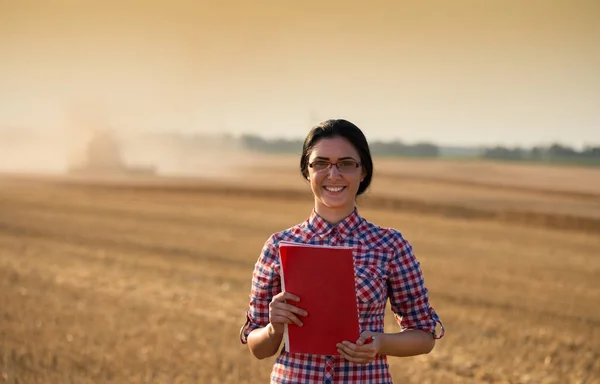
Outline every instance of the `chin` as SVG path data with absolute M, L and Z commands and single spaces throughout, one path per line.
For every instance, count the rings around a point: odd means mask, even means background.
M 354 205 L 352 201 L 333 201 L 329 199 L 322 199 L 322 201 L 323 205 L 331 209 L 345 209 L 351 206 L 354 207 Z

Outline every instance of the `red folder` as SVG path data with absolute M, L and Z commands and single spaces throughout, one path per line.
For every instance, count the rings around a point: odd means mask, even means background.
M 284 336 L 285 350 L 291 353 L 304 353 L 324 355 L 338 355 L 336 344 L 345 340 L 353 342 L 360 336 L 353 254 L 353 249 L 349 247 L 325 246 L 286 242 L 279 242 L 282 289 L 300 297 L 300 302 L 294 304 L 308 312 L 307 316 L 300 318 L 304 325 L 286 324 Z

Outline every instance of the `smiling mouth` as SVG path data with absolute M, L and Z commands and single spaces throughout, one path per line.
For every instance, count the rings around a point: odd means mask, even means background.
M 343 191 L 346 187 L 344 186 L 335 186 L 337 187 L 329 186 L 325 186 L 323 187 L 326 191 L 335 193 Z

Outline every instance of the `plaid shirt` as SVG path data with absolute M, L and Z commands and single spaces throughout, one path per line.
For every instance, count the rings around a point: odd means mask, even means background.
M 330 224 L 313 211 L 310 217 L 302 223 L 273 235 L 266 241 L 254 270 L 247 319 L 240 332 L 241 343 L 246 344 L 249 333 L 268 324 L 269 320 L 269 304 L 273 296 L 281 292 L 278 241 L 290 241 L 312 244 L 353 246 L 354 252 L 360 331 L 383 332 L 385 307 L 388 297 L 397 322 L 403 329 L 420 329 L 431 333 L 437 339 L 442 338 L 444 328 L 434 309 L 429 305 L 428 291 L 424 284 L 420 264 L 414 256 L 410 245 L 399 232 L 393 229 L 379 227 L 361 218 L 356 209 L 353 213 L 335 225 Z M 283 348 L 274 365 L 271 375 L 271 383 L 392 383 L 386 356 L 378 355 L 371 363 L 364 365 L 352 363 L 339 356 L 329 356 L 302 354 L 289 354 Z M 436 326 L 439 322 L 442 332 L 437 335 Z

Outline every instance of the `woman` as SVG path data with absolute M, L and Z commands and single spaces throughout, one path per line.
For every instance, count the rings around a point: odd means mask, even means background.
M 310 184 L 314 197 L 314 208 L 309 218 L 302 223 L 272 235 L 266 242 L 254 269 L 247 320 L 240 332 L 241 343 L 248 344 L 251 354 L 260 359 L 274 356 L 281 346 L 285 324 L 302 324 L 302 318 L 308 314 L 301 307 L 300 299 L 291 292 L 282 292 L 279 273 L 278 246 L 279 241 L 299 241 L 312 244 L 353 246 L 354 250 L 359 318 L 361 333 L 357 340 L 346 340 L 337 345 L 340 356 L 293 354 L 282 351 L 275 362 L 271 376 L 271 383 L 392 383 L 386 356 L 410 356 L 429 353 L 437 340 L 443 336 L 443 325 L 430 305 L 419 262 L 414 257 L 411 246 L 396 229 L 378 227 L 361 217 L 356 208 L 356 197 L 366 191 L 370 184 L 373 172 L 373 165 L 368 144 L 361 130 L 346 120 L 328 120 L 314 127 L 305 139 L 300 162 L 301 173 Z M 384 333 L 384 314 L 388 298 L 402 333 Z M 441 335 L 436 332 L 436 323 L 441 325 Z

